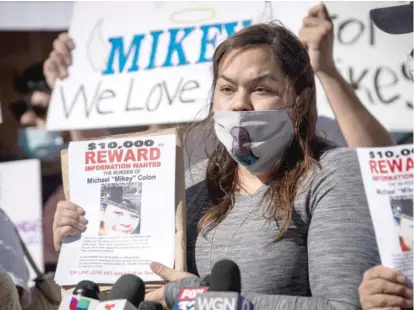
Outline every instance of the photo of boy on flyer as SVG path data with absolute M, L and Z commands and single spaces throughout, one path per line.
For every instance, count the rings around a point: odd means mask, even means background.
M 405 252 L 413 251 L 413 201 L 412 197 L 390 197 L 391 208 L 393 213 L 394 220 L 397 230 L 401 248 L 402 251 Z
M 142 182 L 137 183 L 121 183 L 101 184 L 100 223 L 99 236 L 111 236 L 133 234 L 140 234 L 141 220 L 141 210 Z

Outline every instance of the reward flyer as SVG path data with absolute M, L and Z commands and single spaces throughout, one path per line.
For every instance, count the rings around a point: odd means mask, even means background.
M 70 200 L 85 210 L 85 217 L 88 221 L 86 229 L 80 236 L 65 238 L 61 250 L 55 280 L 60 285 L 73 285 L 82 280 L 90 280 L 95 282 L 112 284 L 123 274 L 135 274 L 147 282 L 162 280 L 150 271 L 149 264 L 153 261 L 157 261 L 170 267 L 174 266 L 175 250 L 175 181 L 176 159 L 176 136 L 172 134 L 156 136 L 139 136 L 127 138 L 106 139 L 97 141 L 83 141 L 70 143 L 68 153 Z
M 400 270 L 412 283 L 413 279 L 413 205 L 414 183 L 414 163 L 413 159 L 414 149 L 414 144 L 382 148 L 363 148 L 357 149 L 359 161 L 365 189 L 375 232 L 379 251 L 383 265 Z

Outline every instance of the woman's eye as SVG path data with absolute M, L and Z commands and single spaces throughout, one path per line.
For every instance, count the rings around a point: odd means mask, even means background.
M 228 86 L 222 86 L 220 89 L 220 91 L 226 94 L 229 94 L 234 92 L 233 88 L 232 88 Z
M 255 88 L 255 92 L 257 92 L 263 94 L 267 94 L 271 93 L 271 90 L 267 89 L 269 88 L 261 87 L 257 87 Z

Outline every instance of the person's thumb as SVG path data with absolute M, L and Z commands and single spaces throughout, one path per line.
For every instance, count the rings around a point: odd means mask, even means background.
M 178 272 L 160 263 L 156 262 L 152 262 L 150 265 L 151 270 L 156 274 L 165 280 L 169 281 L 173 281 L 176 280 L 175 277 L 175 273 Z
M 184 278 L 188 277 L 189 275 L 188 273 L 175 270 L 157 262 L 152 262 L 150 265 L 151 270 L 156 274 L 165 280 L 170 281 L 175 281 Z

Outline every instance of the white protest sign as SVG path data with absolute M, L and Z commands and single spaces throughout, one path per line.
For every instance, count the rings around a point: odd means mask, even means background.
M 212 78 L 211 71 L 211 59 L 217 43 L 260 18 L 265 6 L 265 2 L 165 2 L 77 2 L 74 7 L 72 23 L 69 32 L 76 45 L 73 55 L 73 64 L 70 69 L 70 78 L 57 83 L 53 93 L 48 115 L 47 126 L 49 130 L 76 129 L 170 123 L 187 122 L 205 118 Z
M 367 108 L 388 130 L 397 131 L 413 131 L 413 77 L 405 66 L 407 58 L 413 47 L 413 34 L 399 35 L 389 35 L 376 28 L 370 19 L 369 12 L 372 8 L 392 6 L 402 4 L 394 1 L 380 2 L 370 2 L 366 1 L 356 2 L 330 1 L 325 3 L 333 20 L 335 40 L 334 45 L 334 58 L 338 69 L 344 77 L 354 88 L 359 98 Z M 301 9 L 299 14 L 297 9 L 309 7 L 308 2 L 272 2 L 274 17 L 280 20 L 297 35 L 304 16 Z M 317 78 L 318 113 L 324 115 L 333 117 L 332 111 L 321 84 Z
M 6 162 L 0 164 L 0 205 L 15 225 L 20 235 L 37 265 L 40 270 L 44 270 L 43 249 L 42 216 L 41 179 L 40 161 L 35 159 L 25 160 Z M 36 277 L 34 271 L 29 267 L 31 280 Z
M 371 2 L 364 1 L 352 3 L 352 6 L 344 2 L 327 2 L 327 6 L 330 11 L 330 15 L 334 18 L 335 32 L 335 60 L 338 68 L 347 81 L 351 83 L 360 99 L 367 108 L 388 130 L 397 131 L 413 131 L 413 76 L 406 66 L 407 57 L 413 48 L 413 34 L 399 35 L 390 35 L 379 30 L 371 21 L 369 15 L 369 10 L 378 7 L 397 5 L 401 3 L 391 1 L 383 2 Z M 327 115 L 327 109 L 321 103 L 319 112 Z M 319 93 L 323 93 L 323 89 L 319 87 Z
M 50 130 L 132 126 L 137 125 L 182 122 L 204 119 L 212 81 L 211 68 L 211 57 L 215 46 L 235 30 L 264 19 L 279 20 L 296 34 L 302 23 L 302 19 L 316 2 L 271 1 L 271 14 L 265 11 L 265 2 L 237 2 L 237 11 L 233 2 L 186 2 L 76 3 L 70 33 L 75 40 L 74 63 L 70 70 L 71 76 L 68 80 L 58 83 L 52 99 L 47 124 Z M 362 102 L 375 117 L 388 129 L 394 131 L 411 131 L 413 127 L 412 121 L 413 87 L 412 76 L 405 66 L 406 57 L 413 46 L 412 34 L 395 36 L 384 33 L 374 26 L 369 17 L 369 9 L 381 6 L 391 6 L 399 3 L 389 2 L 326 2 L 327 7 L 333 19 L 335 36 L 334 55 L 337 67 L 347 81 L 351 83 Z M 333 113 L 321 85 L 317 79 L 319 114 L 332 117 Z

